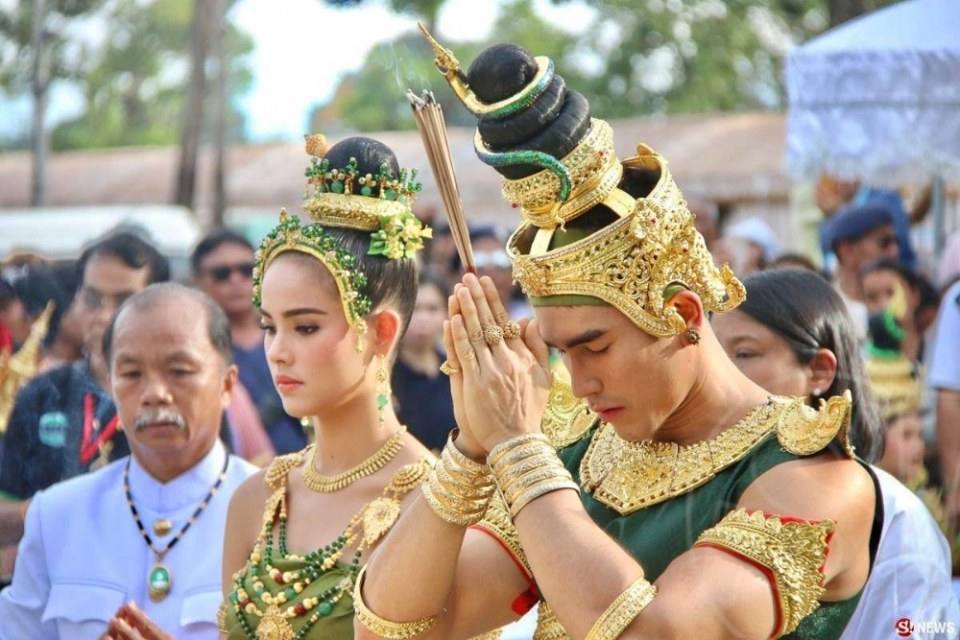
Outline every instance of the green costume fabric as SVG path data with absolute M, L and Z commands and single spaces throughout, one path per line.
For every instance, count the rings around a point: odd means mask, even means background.
M 311 625 L 304 635 L 295 637 L 310 640 L 318 639 L 329 640 L 350 640 L 354 637 L 353 628 L 353 604 L 352 595 L 348 591 L 334 606 L 332 612 L 325 616 L 321 615 L 317 622 Z M 350 572 L 347 566 L 338 565 L 307 586 L 302 592 L 282 606 L 283 610 L 309 597 L 319 597 L 326 591 L 336 588 L 341 581 L 348 578 Z M 234 607 L 228 604 L 224 621 L 228 640 L 246 640 L 247 636 Z M 274 566 L 282 572 L 301 570 L 305 563 L 301 560 L 275 555 Z M 305 615 L 287 619 L 295 633 L 301 633 L 303 628 L 308 622 L 316 607 Z M 254 581 L 257 579 L 247 571 L 243 578 L 243 587 L 251 596 L 255 597 Z M 255 635 L 260 621 L 260 616 L 243 612 L 244 620 Z M 274 596 L 286 587 L 276 585 L 268 579 L 262 581 L 265 589 Z M 261 562 L 259 575 L 265 575 L 265 571 Z
M 762 474 L 777 465 L 800 458 L 781 447 L 775 433 L 771 433 L 741 459 L 720 472 L 708 483 L 687 493 L 624 516 L 596 500 L 587 492 L 581 492 L 581 500 L 592 519 L 631 553 L 641 565 L 648 580 L 655 581 L 675 558 L 693 547 L 700 534 L 717 523 L 734 508 L 747 487 Z M 793 640 L 831 640 L 840 637 L 862 595 L 862 591 L 844 601 L 822 603 L 818 609 L 806 617 L 794 632 L 781 637 Z M 596 428 L 581 439 L 560 451 L 560 458 L 579 484 L 579 468 Z

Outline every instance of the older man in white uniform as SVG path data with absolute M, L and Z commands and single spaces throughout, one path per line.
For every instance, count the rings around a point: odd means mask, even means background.
M 152 285 L 129 299 L 119 311 L 105 337 L 113 396 L 133 454 L 95 472 L 57 485 L 38 494 L 30 504 L 12 585 L 0 594 L 0 640 L 47 639 L 96 640 L 108 634 L 112 639 L 174 637 L 180 640 L 216 639 L 216 616 L 221 597 L 221 554 L 226 514 L 232 491 L 256 469 L 239 458 L 228 456 L 218 437 L 223 411 L 230 399 L 238 374 L 231 361 L 230 325 L 220 308 L 202 293 L 174 284 Z

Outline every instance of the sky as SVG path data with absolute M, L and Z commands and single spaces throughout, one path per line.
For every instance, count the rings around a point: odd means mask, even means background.
M 391 40 L 417 26 L 414 18 L 391 12 L 382 0 L 366 0 L 359 8 L 339 9 L 328 6 L 323 0 L 242 0 L 231 10 L 231 17 L 239 27 L 249 33 L 255 44 L 249 60 L 255 79 L 250 91 L 239 99 L 241 108 L 247 115 L 248 136 L 253 141 L 298 140 L 308 126 L 309 113 L 313 107 L 329 100 L 343 74 L 360 68 L 367 53 L 378 43 Z M 488 39 L 501 6 L 506 0 L 447 0 L 438 19 L 438 30 L 446 41 L 455 41 Z M 537 11 L 547 19 L 572 31 L 587 27 L 594 12 L 579 0 L 556 5 L 548 0 L 533 0 Z M 51 85 L 48 127 L 76 116 L 83 110 L 83 95 L 81 86 L 58 82 Z M 29 96 L 9 97 L 0 93 L 0 137 L 8 137 L 30 129 L 31 102 Z M 102 33 L 102 25 L 88 23 L 70 29 L 85 39 L 94 40 Z M 0 0 L 1 10 L 17 0 Z
M 339 9 L 330 7 L 320 0 L 243 0 L 235 9 L 232 16 L 238 26 L 251 34 L 256 44 L 250 61 L 255 77 L 254 86 L 241 102 L 248 116 L 249 134 L 253 140 L 298 138 L 304 132 L 311 107 L 327 101 L 332 95 L 343 73 L 359 69 L 366 55 L 377 43 L 394 39 L 401 34 L 416 28 L 415 18 L 392 13 L 380 2 L 368 2 L 359 8 Z M 447 41 L 489 39 L 502 1 L 478 0 L 447 0 L 438 20 L 438 30 Z M 546 18 L 560 25 L 588 25 L 593 11 L 578 1 L 557 7 L 547 0 L 535 0 L 535 6 Z

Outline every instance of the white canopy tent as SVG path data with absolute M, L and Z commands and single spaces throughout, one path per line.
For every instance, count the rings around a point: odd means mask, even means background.
M 932 175 L 960 184 L 960 0 L 908 0 L 848 22 L 817 37 L 787 54 L 786 80 L 789 103 L 787 143 L 787 169 L 795 178 L 813 178 L 822 173 L 887 186 L 928 181 Z

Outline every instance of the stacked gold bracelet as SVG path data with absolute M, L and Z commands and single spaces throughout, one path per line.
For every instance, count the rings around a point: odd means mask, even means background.
M 392 622 L 379 617 L 369 609 L 363 601 L 362 592 L 362 586 L 366 569 L 365 565 L 358 574 L 354 590 L 354 611 L 357 619 L 364 628 L 381 638 L 389 640 L 409 640 L 431 629 L 437 622 L 439 616 L 431 616 L 408 622 Z
M 650 603 L 656 595 L 656 587 L 641 576 L 616 598 L 602 615 L 596 621 L 587 635 L 585 640 L 614 640 L 620 637 L 624 631 Z
M 541 433 L 517 436 L 499 444 L 491 450 L 488 456 L 488 463 L 496 479 L 497 485 L 510 511 L 513 518 L 528 504 L 537 498 L 554 491 L 565 489 L 572 489 L 579 492 L 579 486 L 574 482 L 570 473 L 563 465 L 547 437 Z
M 453 443 L 455 432 L 448 440 L 439 460 L 431 472 L 427 480 L 421 486 L 424 497 L 437 516 L 449 523 L 466 527 L 477 523 L 483 518 L 490 499 L 497 487 L 487 465 L 473 461 L 461 453 Z

